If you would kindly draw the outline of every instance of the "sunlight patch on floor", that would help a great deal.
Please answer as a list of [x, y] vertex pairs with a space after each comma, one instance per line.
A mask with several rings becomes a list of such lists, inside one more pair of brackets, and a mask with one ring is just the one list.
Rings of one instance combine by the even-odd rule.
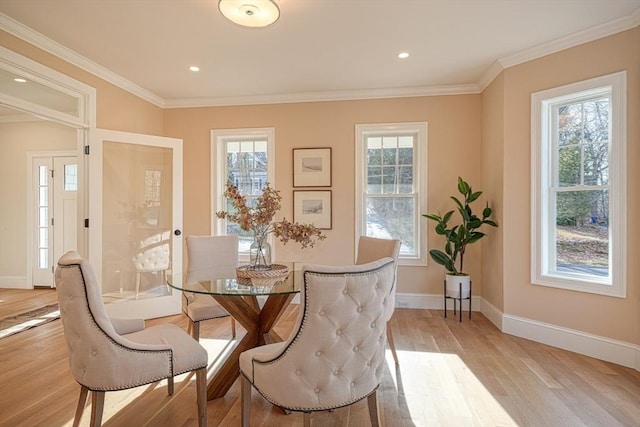
[[0, 331], [0, 338], [14, 334], [23, 330], [28, 329], [41, 323], [44, 323], [52, 320], [58, 318], [60, 314], [59, 310], [57, 310], [25, 321]]
[[395, 365], [390, 351], [386, 351], [386, 360], [400, 400], [404, 399], [413, 423], [417, 426], [443, 425], [460, 426], [476, 425], [485, 426], [517, 426], [517, 424], [461, 359], [458, 355], [452, 354], [411, 351], [398, 351], [400, 366]]
[[210, 378], [219, 367], [223, 361], [227, 358], [229, 354], [234, 348], [237, 341], [230, 338], [226, 339], [213, 339], [200, 337], [199, 343], [207, 350], [208, 356], [208, 377]]

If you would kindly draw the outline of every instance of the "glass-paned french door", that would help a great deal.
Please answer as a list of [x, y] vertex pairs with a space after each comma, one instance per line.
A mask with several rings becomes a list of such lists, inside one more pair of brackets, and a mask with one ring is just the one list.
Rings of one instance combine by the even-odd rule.
[[181, 309], [181, 294], [167, 285], [167, 280], [172, 274], [180, 275], [182, 268], [182, 141], [178, 139], [111, 131], [98, 130], [90, 148], [89, 161], [90, 176], [89, 207], [89, 257], [101, 284], [103, 298], [110, 316], [122, 317], [155, 318], [179, 313]]

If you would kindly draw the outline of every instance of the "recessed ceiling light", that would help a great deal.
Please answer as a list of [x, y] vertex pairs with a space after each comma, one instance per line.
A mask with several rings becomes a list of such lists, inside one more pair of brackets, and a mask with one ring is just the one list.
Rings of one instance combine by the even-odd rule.
[[17, 77], [13, 79], [15, 80], [13, 81], [20, 83], [26, 83], [27, 81], [26, 79]]
[[409, 53], [407, 52], [402, 52], [398, 54], [398, 58], [403, 59], [404, 59], [409, 57]]
[[197, 72], [201, 69], [197, 66], [191, 66], [190, 65], [189, 70], [195, 72]]

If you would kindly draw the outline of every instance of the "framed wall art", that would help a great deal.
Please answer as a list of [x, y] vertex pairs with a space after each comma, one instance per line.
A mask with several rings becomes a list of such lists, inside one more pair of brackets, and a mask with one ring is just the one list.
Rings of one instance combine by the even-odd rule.
[[294, 222], [312, 224], [321, 229], [332, 229], [332, 208], [331, 203], [332, 199], [331, 190], [314, 190], [304, 191], [294, 190], [294, 207], [293, 218]]
[[331, 187], [331, 147], [325, 148], [293, 148], [293, 187]]

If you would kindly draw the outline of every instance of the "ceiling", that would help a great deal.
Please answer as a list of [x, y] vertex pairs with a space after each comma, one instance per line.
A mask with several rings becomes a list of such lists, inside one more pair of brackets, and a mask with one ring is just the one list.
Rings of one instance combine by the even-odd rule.
[[[0, 11], [4, 29], [16, 34], [15, 28], [26, 26], [49, 39], [43, 39], [50, 50], [63, 53], [81, 66], [161, 106], [222, 105], [437, 94], [478, 92], [504, 67], [638, 25], [640, 0], [278, 0], [282, 15], [274, 25], [259, 29], [242, 28], [225, 20], [217, 10], [217, 0], [47, 0], [1, 0]], [[403, 50], [411, 54], [406, 60], [396, 57]], [[196, 73], [188, 70], [192, 64], [202, 69]]]

